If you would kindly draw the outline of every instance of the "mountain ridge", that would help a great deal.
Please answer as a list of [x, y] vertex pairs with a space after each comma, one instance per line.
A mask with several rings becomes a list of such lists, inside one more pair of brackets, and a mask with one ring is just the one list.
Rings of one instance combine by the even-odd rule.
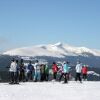
[[45, 44], [41, 45], [37, 45], [26, 47], [18, 48], [7, 51], [2, 54], [6, 55], [15, 56], [15, 55], [26, 56], [50, 56], [54, 57], [63, 58], [66, 56], [86, 56], [88, 57], [89, 55], [96, 56], [100, 56], [100, 50], [85, 48], [87, 47], [79, 47], [71, 46], [67, 44], [59, 42], [55, 44], [47, 44], [47, 45]]

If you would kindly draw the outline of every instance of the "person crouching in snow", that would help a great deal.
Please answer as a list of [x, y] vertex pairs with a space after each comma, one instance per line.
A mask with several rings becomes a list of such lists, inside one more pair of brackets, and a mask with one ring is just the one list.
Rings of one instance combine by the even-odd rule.
[[88, 70], [86, 65], [85, 64], [82, 68], [82, 70], [83, 80], [86, 81], [87, 79], [87, 72]]
[[76, 73], [75, 81], [79, 80], [81, 84], [82, 82], [81, 76], [82, 68], [82, 64], [79, 62], [77, 62], [76, 69], [75, 67]]
[[53, 76], [53, 80], [56, 80], [58, 68], [56, 63], [54, 61], [52, 66]]

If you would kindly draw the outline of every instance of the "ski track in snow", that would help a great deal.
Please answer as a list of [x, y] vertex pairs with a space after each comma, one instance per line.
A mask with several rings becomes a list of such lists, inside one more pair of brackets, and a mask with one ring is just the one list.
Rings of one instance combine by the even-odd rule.
[[82, 84], [78, 82], [71, 81], [67, 84], [63, 84], [58, 82], [39, 82], [35, 83], [33, 82], [21, 83], [18, 85], [10, 85], [7, 83], [0, 83], [0, 100], [100, 100], [100, 82], [83, 82]]

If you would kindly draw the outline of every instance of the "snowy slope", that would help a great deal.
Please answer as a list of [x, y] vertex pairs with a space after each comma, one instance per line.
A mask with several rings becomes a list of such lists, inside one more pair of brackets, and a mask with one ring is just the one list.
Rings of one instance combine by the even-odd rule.
[[100, 100], [100, 82], [83, 82], [82, 84], [74, 82], [69, 82], [68, 84], [64, 84], [56, 82], [55, 83], [51, 82], [36, 83], [30, 82], [32, 83], [27, 82], [29, 83], [20, 83], [20, 85], [10, 85], [7, 83], [0, 83], [0, 100]]
[[87, 56], [92, 55], [96, 56], [100, 56], [100, 51], [98, 50], [92, 50], [85, 47], [76, 47], [65, 44], [63, 44], [59, 42], [59, 43], [54, 44], [42, 45], [33, 46], [29, 47], [25, 47], [11, 50], [3, 53], [4, 54], [9, 55], [13, 55], [28, 56], [48, 56], [57, 57], [72, 56], [79, 56], [77, 55]]

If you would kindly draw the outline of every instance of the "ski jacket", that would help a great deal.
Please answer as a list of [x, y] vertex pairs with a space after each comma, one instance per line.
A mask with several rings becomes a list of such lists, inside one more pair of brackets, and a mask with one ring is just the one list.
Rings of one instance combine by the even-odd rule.
[[20, 71], [24, 72], [25, 68], [24, 63], [20, 63], [19, 65], [20, 69]]
[[75, 70], [76, 68], [76, 73], [81, 73], [82, 71], [82, 64], [77, 64]]
[[52, 68], [53, 73], [57, 72], [58, 70], [58, 68], [56, 64], [54, 64], [53, 63]]
[[17, 72], [17, 66], [16, 62], [12, 62], [10, 66], [10, 67], [9, 71], [12, 72]]
[[40, 66], [37, 62], [36, 64], [35, 62], [34, 67], [35, 72], [40, 72]]
[[28, 65], [28, 70], [31, 71], [33, 71], [33, 65], [31, 64]]
[[82, 70], [82, 74], [87, 74], [87, 67], [83, 67]]
[[27, 73], [31, 72], [30, 71], [28, 67], [29, 66], [26, 66], [25, 71]]
[[19, 65], [20, 64], [17, 64], [16, 71], [18, 72], [20, 68]]
[[45, 66], [43, 65], [41, 65], [40, 69], [42, 74], [45, 73]]
[[62, 64], [59, 68], [59, 72], [62, 73], [64, 73], [63, 69], [63, 65]]
[[64, 64], [63, 67], [63, 72], [65, 73], [69, 73], [69, 71], [68, 64]]
[[45, 65], [45, 73], [48, 74], [49, 72], [49, 70], [48, 65]]

